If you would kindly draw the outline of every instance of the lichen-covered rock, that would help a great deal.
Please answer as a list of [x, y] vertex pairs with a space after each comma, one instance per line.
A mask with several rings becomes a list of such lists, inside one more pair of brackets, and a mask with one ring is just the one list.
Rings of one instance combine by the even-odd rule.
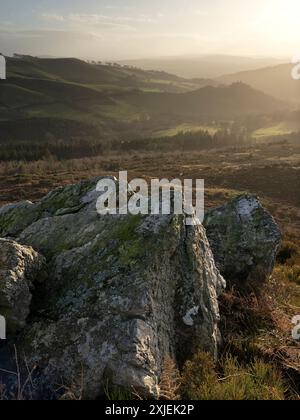
[[44, 258], [36, 252], [30, 247], [22, 246], [12, 240], [0, 239], [0, 314], [6, 318], [7, 328], [8, 333], [12, 333], [24, 328], [28, 316], [30, 311], [30, 306], [32, 298], [31, 292], [34, 286], [34, 282], [41, 281], [43, 276], [41, 272], [44, 264]]
[[156, 395], [165, 357], [171, 355], [180, 363], [196, 349], [201, 348], [216, 355], [219, 337], [218, 328], [219, 312], [217, 298], [225, 283], [215, 265], [211, 250], [203, 226], [186, 226], [184, 216], [152, 216], [132, 215], [100, 216], [96, 210], [97, 194], [95, 190], [97, 179], [54, 191], [38, 203], [29, 205], [34, 211], [34, 217], [30, 219], [29, 212], [22, 226], [18, 220], [18, 206], [8, 208], [0, 214], [0, 235], [14, 233], [19, 243], [32, 247], [46, 257], [49, 279], [37, 288], [32, 304], [31, 323], [18, 338], [17, 347], [26, 354], [28, 364], [38, 366], [38, 383], [41, 388], [54, 389], [54, 384], [63, 383], [69, 385], [82, 379], [85, 398], [94, 398], [100, 395], [107, 383], [132, 389], [145, 394]]
[[257, 198], [252, 195], [241, 195], [223, 206], [208, 212], [204, 221], [204, 225], [215, 259], [217, 266], [227, 281], [242, 289], [256, 287], [270, 275], [274, 267], [276, 254], [281, 241], [281, 233], [276, 223], [272, 217], [263, 207]]
[[28, 201], [15, 204], [9, 204], [1, 208], [0, 209], [0, 237], [15, 236], [20, 232], [26, 227], [35, 221], [40, 217], [40, 212], [39, 207]]
[[[94, 188], [96, 179], [81, 182], [81, 183], [59, 188], [51, 192], [40, 201], [36, 203], [26, 201], [14, 204], [9, 204], [0, 208], [0, 237], [16, 237], [26, 228], [36, 222], [57, 215], [77, 213], [82, 208], [87, 206], [95, 198], [86, 193]], [[96, 191], [93, 191], [95, 196]]]

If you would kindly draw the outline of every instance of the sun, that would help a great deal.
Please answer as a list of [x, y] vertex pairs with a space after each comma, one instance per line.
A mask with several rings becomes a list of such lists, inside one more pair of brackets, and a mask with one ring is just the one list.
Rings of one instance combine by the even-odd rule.
[[[281, 22], [285, 27], [289, 28], [297, 23], [299, 26], [300, 12], [300, 4], [299, 0], [272, 0], [268, 2], [269, 13], [271, 18], [275, 20], [279, 23]], [[293, 28], [296, 32], [297, 28], [295, 25]]]
[[257, 34], [260, 38], [257, 40], [261, 42], [265, 40], [273, 49], [276, 45], [281, 52], [281, 54], [287, 55], [300, 53], [296, 50], [300, 48], [300, 33], [299, 29], [300, 13], [300, 0], [268, 0], [264, 3], [260, 0], [261, 2], [258, 8], [255, 21], [257, 22]]

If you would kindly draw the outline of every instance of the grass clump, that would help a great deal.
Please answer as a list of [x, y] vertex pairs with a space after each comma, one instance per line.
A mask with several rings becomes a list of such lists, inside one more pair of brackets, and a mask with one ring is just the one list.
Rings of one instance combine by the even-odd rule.
[[279, 264], [290, 264], [296, 262], [297, 257], [300, 257], [300, 249], [298, 245], [294, 242], [287, 240], [282, 243], [282, 244], [277, 256], [277, 260]]
[[300, 286], [300, 265], [287, 266], [285, 265], [286, 266], [281, 266], [276, 268], [274, 272], [274, 276], [277, 276], [282, 278], [292, 283], [295, 283]]
[[182, 376], [183, 392], [186, 398], [193, 400], [284, 400], [285, 396], [285, 385], [280, 373], [275, 366], [258, 359], [251, 363], [244, 365], [239, 364], [236, 358], [229, 356], [224, 357], [217, 365], [209, 354], [200, 352], [191, 360], [187, 362], [184, 367]]

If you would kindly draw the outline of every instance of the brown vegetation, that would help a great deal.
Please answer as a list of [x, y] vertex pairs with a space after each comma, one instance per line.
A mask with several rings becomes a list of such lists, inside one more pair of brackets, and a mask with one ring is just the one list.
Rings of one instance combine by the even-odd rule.
[[[160, 398], [175, 399], [180, 398], [215, 399], [300, 399], [300, 344], [291, 338], [292, 316], [300, 314], [300, 176], [300, 147], [294, 144], [257, 144], [251, 147], [245, 146], [206, 151], [155, 153], [134, 152], [112, 153], [105, 156], [59, 161], [52, 157], [31, 163], [12, 161], [0, 163], [0, 204], [28, 199], [35, 200], [57, 186], [72, 183], [88, 177], [111, 174], [117, 175], [119, 170], [129, 170], [129, 177], [188, 178], [204, 178], [206, 183], [206, 208], [218, 206], [236, 194], [245, 190], [258, 194], [279, 224], [284, 234], [284, 241], [278, 255], [277, 265], [269, 281], [258, 296], [254, 294], [243, 296], [232, 290], [228, 290], [220, 297], [221, 321], [221, 332], [224, 339], [220, 354], [220, 361], [216, 364], [207, 354], [199, 353], [185, 365], [180, 375], [172, 360], [166, 360], [166, 366], [161, 379], [163, 391]], [[70, 387], [65, 391], [66, 398], [78, 398], [79, 391]], [[113, 394], [114, 399], [125, 397], [123, 393]]]

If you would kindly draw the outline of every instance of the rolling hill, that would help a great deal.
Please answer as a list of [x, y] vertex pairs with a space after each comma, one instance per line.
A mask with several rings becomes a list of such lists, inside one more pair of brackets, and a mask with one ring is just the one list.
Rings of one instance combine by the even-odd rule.
[[293, 64], [281, 64], [283, 65], [263, 68], [251, 71], [247, 71], [223, 76], [217, 80], [221, 83], [231, 84], [235, 82], [240, 81], [277, 98], [282, 100], [291, 102], [295, 104], [300, 104], [300, 82], [293, 79], [291, 75]]
[[[87, 84], [99, 90], [107, 89], [136, 88], [155, 91], [182, 92], [192, 90], [202, 86], [205, 81], [201, 80], [187, 80], [162, 71], [144, 71], [140, 69], [116, 64], [108, 65], [94, 63], [90, 63], [74, 58], [54, 58], [50, 59], [25, 56], [19, 56], [11, 58], [7, 58], [7, 65], [8, 77], [31, 78], [81, 84]], [[216, 84], [217, 82], [209, 81]]]
[[229, 86], [215, 87], [209, 86], [190, 92], [175, 95], [166, 93], [164, 94], [158, 93], [146, 94], [142, 92], [135, 92], [127, 96], [127, 100], [132, 104], [143, 108], [153, 115], [158, 114], [169, 114], [184, 117], [194, 117], [222, 119], [233, 119], [242, 115], [268, 113], [276, 112], [285, 107], [285, 104], [273, 98], [242, 83], [235, 83]]
[[122, 61], [119, 63], [141, 68], [145, 70], [163, 70], [169, 73], [175, 74], [181, 77], [190, 78], [216, 78], [225, 74], [229, 74], [278, 64], [284, 61], [274, 58], [257, 58], [242, 56], [218, 55], [201, 55], [199, 56], [186, 56], [164, 57]]
[[268, 114], [285, 108], [285, 104], [261, 92], [241, 83], [235, 83], [229, 86], [209, 86], [204, 79], [187, 80], [164, 72], [148, 71], [114, 65], [91, 64], [75, 59], [44, 59], [29, 57], [8, 58], [8, 79], [0, 83], [0, 142], [40, 140], [51, 139], [71, 142], [76, 140], [80, 141], [84, 136], [103, 141], [127, 137], [138, 138], [185, 123], [201, 124], [222, 119], [232, 120], [242, 115], [255, 114]]

